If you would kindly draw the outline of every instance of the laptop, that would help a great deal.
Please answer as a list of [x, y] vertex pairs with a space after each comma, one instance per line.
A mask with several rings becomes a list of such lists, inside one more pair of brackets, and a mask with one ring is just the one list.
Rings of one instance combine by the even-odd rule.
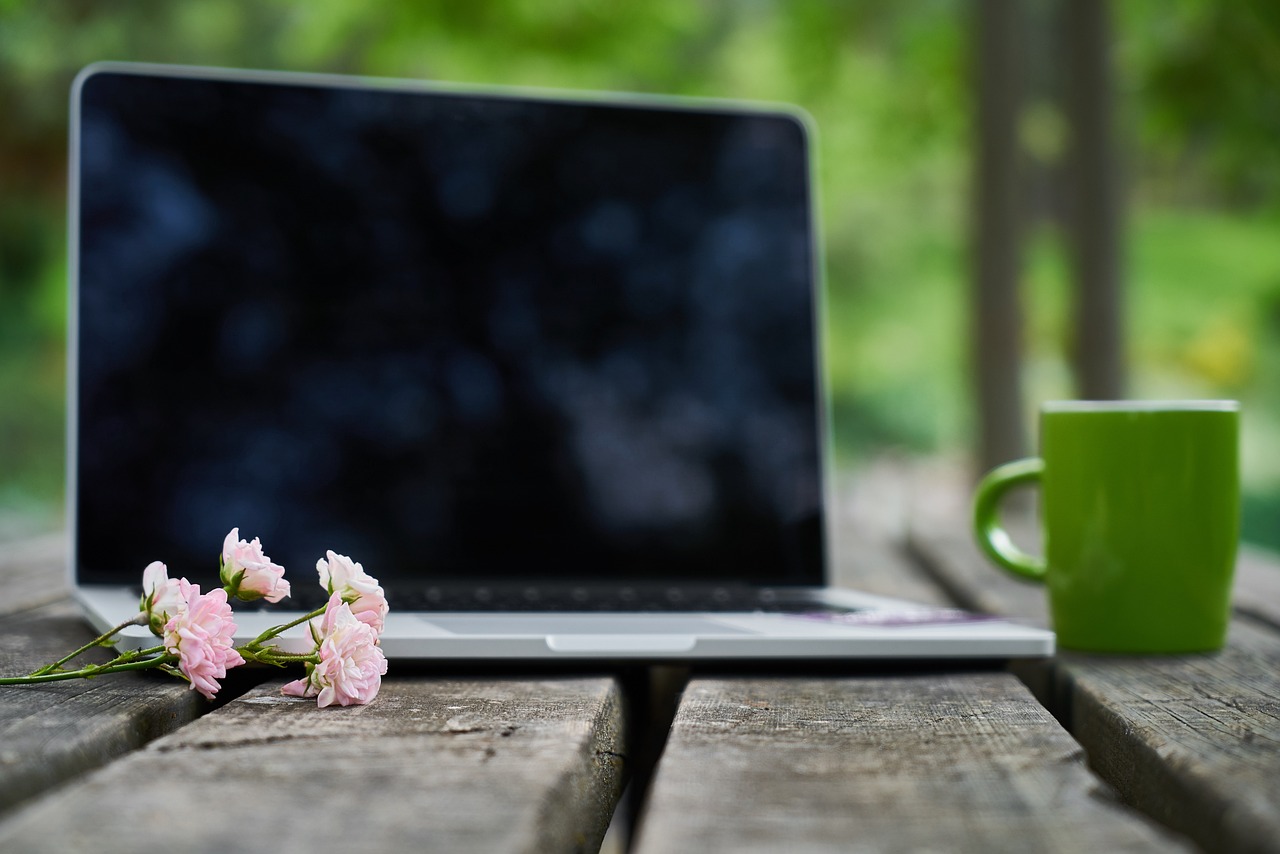
[[[826, 587], [827, 435], [819, 355], [820, 289], [808, 121], [798, 110], [715, 101], [442, 86], [412, 82], [110, 63], [87, 67], [75, 81], [71, 100], [68, 505], [74, 594], [100, 631], [136, 614], [142, 569], [154, 559], [207, 588], [215, 583], [222, 538], [234, 527], [286, 568], [295, 596], [275, 607], [237, 606], [242, 639], [324, 603], [314, 567], [328, 549], [349, 556], [382, 582], [392, 607], [381, 643], [390, 659], [623, 660], [1039, 656], [1053, 651], [1049, 631]], [[305, 652], [311, 643], [300, 629], [284, 637], [285, 649]], [[124, 647], [154, 643], [140, 627], [120, 637]]]

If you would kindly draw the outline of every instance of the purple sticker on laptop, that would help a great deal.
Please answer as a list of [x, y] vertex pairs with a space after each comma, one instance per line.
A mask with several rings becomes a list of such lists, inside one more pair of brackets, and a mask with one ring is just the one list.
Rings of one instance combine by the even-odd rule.
[[977, 614], [957, 609], [934, 609], [884, 610], [871, 610], [847, 612], [810, 612], [793, 615], [803, 619], [843, 625], [855, 625], [881, 627], [904, 627], [961, 624], [997, 621], [1003, 618], [987, 615]]

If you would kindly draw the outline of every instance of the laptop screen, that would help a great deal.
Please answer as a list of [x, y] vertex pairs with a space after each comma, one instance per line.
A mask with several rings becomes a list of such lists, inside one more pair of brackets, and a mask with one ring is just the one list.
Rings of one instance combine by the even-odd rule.
[[109, 66], [81, 78], [73, 152], [73, 509], [79, 582], [134, 582], [151, 559], [194, 579], [215, 573], [223, 535], [235, 525], [301, 581], [328, 548], [355, 558], [392, 590], [406, 582], [687, 582], [819, 583], [823, 573], [820, 393], [816, 370], [814, 243], [805, 129], [793, 114], [730, 107], [563, 98], [343, 83], [325, 78], [168, 72]]

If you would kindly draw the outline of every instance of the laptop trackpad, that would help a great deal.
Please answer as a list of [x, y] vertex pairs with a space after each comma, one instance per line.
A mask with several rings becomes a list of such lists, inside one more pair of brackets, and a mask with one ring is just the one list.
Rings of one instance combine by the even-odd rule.
[[758, 634], [749, 630], [727, 625], [713, 619], [691, 616], [633, 615], [598, 616], [594, 615], [516, 615], [510, 614], [472, 615], [433, 615], [426, 620], [433, 625], [457, 635], [540, 635], [544, 636], [583, 635], [603, 636], [612, 635], [663, 635], [686, 636], [711, 635], [745, 635]]

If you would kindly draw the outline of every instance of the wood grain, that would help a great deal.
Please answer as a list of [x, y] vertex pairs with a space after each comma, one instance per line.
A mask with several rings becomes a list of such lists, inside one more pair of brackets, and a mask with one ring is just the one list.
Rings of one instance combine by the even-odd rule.
[[1168, 826], [1181, 830], [1212, 851], [1280, 851], [1280, 640], [1274, 631], [1238, 620], [1232, 627], [1228, 647], [1218, 654], [1161, 658], [1127, 658], [1064, 654], [1059, 670], [1065, 695], [1060, 702], [1067, 710], [1073, 732], [1088, 751], [1093, 766], [1133, 804]]
[[[1062, 653], [1053, 667], [1052, 692], [1041, 698], [1060, 716], [1085, 748], [1092, 764], [1129, 802], [1212, 850], [1276, 850], [1280, 845], [1280, 669], [1280, 634], [1266, 621], [1243, 616], [1234, 620], [1226, 649], [1211, 655], [1127, 657]], [[962, 603], [995, 613], [1044, 619], [1043, 601], [1031, 602], [1023, 585], [990, 569], [965, 535], [954, 533], [926, 539], [918, 535], [912, 545]], [[1280, 588], [1265, 585], [1268, 573], [1280, 570], [1266, 563], [1264, 553], [1250, 552], [1241, 579], [1264, 572], [1251, 597], [1236, 586], [1237, 609], [1266, 616], [1280, 607], [1272, 597]]]
[[686, 691], [641, 824], [637, 850], [643, 854], [678, 851], [891, 851], [1180, 851], [1181, 842], [1112, 800], [1109, 790], [1087, 771], [1080, 748], [1014, 677], [1000, 672], [878, 677], [694, 679]]
[[968, 531], [932, 525], [924, 531], [914, 531], [906, 547], [955, 602], [962, 607], [983, 613], [1013, 616], [1038, 626], [1048, 626], [1050, 622], [1045, 587], [1040, 584], [1018, 580], [991, 564], [977, 549]]
[[0, 544], [0, 590], [5, 591], [0, 598], [0, 616], [19, 612], [66, 598], [70, 592], [67, 564], [67, 538], [64, 531], [28, 539]]
[[[0, 687], [0, 812], [63, 781], [91, 770], [189, 722], [209, 706], [203, 698], [172, 677], [148, 674], [119, 674], [94, 680], [77, 680], [36, 685]], [[94, 638], [76, 608], [65, 602], [0, 619], [0, 675], [22, 675], [59, 658]], [[109, 660], [106, 650], [96, 650], [84, 657], [86, 662]]]
[[621, 790], [624, 766], [622, 701], [616, 681], [607, 678], [463, 679], [388, 678], [376, 702], [364, 707], [317, 709], [313, 701], [281, 697], [278, 682], [262, 686], [142, 750], [18, 811], [0, 826], [0, 850], [32, 852], [97, 851], [271, 852], [360, 851], [589, 851], [598, 847]]
[[1238, 557], [1234, 585], [1233, 605], [1238, 612], [1267, 623], [1280, 631], [1280, 556], [1254, 547], [1243, 546]]
[[953, 604], [940, 587], [914, 562], [904, 552], [899, 543], [892, 542], [886, 535], [864, 525], [846, 523], [837, 527], [832, 538], [832, 583], [836, 586], [851, 588], [874, 594], [906, 599], [928, 605], [948, 606]]

